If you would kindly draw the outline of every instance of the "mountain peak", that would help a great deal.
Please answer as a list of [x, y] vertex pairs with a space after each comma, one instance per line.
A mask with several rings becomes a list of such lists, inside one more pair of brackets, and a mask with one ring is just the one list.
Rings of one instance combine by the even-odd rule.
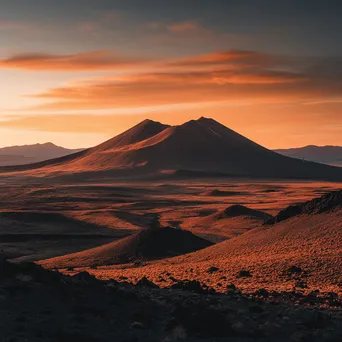
[[196, 120], [194, 119], [191, 120], [186, 122], [182, 125], [180, 126], [189, 127], [206, 127], [214, 125], [220, 125], [218, 122], [213, 119], [204, 117], [200, 117], [200, 118]]
[[212, 122], [210, 123], [214, 122], [217, 123], [217, 121], [211, 118], [203, 117], [203, 116], [201, 117], [196, 121], [204, 123], [207, 122]]
[[117, 148], [119, 148], [137, 143], [143, 141], [152, 137], [156, 135], [166, 129], [170, 127], [169, 125], [165, 125], [159, 122], [148, 119], [145, 119], [139, 123], [128, 130], [113, 138], [94, 148], [94, 150], [111, 150]]
[[150, 119], [146, 119], [137, 124], [137, 126], [141, 126], [154, 124], [163, 125], [163, 124], [157, 121], [155, 121]]
[[55, 147], [58, 145], [53, 144], [55, 143], [49, 142], [47, 142], [40, 145]]
[[196, 120], [192, 119], [194, 120], [190, 120], [186, 122], [179, 126], [177, 127], [190, 127], [195, 126], [193, 127], [199, 126], [199, 122], [200, 121]]

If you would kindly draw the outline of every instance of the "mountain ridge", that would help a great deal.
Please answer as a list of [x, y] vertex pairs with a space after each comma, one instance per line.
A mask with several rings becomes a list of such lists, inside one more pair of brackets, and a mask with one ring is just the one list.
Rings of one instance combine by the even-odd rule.
[[236, 177], [281, 178], [342, 180], [342, 170], [338, 168], [291, 158], [276, 153], [256, 143], [212, 119], [202, 117], [197, 120], [192, 120], [177, 126], [166, 125], [150, 120], [145, 120], [130, 129], [111, 139], [97, 146], [69, 156], [25, 167], [8, 169], [7, 171], [31, 171], [38, 169], [47, 173], [91, 173], [104, 172], [112, 176], [121, 175], [139, 176], [146, 175], [156, 175], [166, 171], [182, 171], [227, 175]]
[[342, 146], [324, 145], [326, 146], [311, 145], [307, 145], [307, 146], [296, 148], [283, 149], [279, 149], [273, 150], [280, 154], [294, 158], [302, 159], [330, 165], [342, 167]]
[[61, 157], [81, 151], [83, 149], [70, 149], [66, 148], [56, 145], [51, 142], [45, 142], [47, 143], [42, 143], [21, 145], [17, 145], [0, 148], [0, 166], [17, 165], [25, 165]]

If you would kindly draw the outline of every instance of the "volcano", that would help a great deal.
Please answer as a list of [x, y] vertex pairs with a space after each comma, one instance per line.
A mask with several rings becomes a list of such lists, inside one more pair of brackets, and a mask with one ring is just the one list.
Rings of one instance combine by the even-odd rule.
[[342, 181], [342, 172], [341, 168], [290, 158], [271, 151], [259, 145], [212, 119], [202, 117], [198, 120], [192, 120], [178, 126], [169, 126], [149, 120], [144, 121], [118, 136], [96, 147], [65, 157], [22, 167], [2, 168], [3, 171], [30, 171], [37, 170], [48, 173], [53, 172], [78, 174], [104, 172], [108, 175], [113, 176], [171, 175], [178, 172], [189, 177], [199, 175], [243, 177], [273, 178], [317, 179], [337, 181]]

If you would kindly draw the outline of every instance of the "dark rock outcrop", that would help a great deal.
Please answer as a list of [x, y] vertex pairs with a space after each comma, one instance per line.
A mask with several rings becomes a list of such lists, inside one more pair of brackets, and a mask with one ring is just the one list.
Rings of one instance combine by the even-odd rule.
[[290, 206], [281, 211], [273, 218], [267, 221], [266, 224], [270, 224], [269, 225], [284, 221], [293, 217], [304, 214], [319, 214], [332, 211], [336, 209], [342, 209], [342, 190], [339, 190], [328, 193], [321, 197], [299, 204]]

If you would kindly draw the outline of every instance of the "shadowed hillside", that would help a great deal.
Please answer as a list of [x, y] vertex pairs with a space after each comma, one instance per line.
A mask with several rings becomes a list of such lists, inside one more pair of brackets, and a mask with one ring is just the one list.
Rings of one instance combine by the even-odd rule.
[[168, 172], [180, 170], [196, 174], [213, 174], [237, 177], [280, 178], [319, 179], [342, 181], [342, 169], [286, 157], [262, 147], [212, 119], [202, 118], [198, 120], [193, 120], [179, 126], [167, 126], [147, 120], [118, 136], [98, 146], [67, 157], [27, 167], [2, 169], [5, 171], [28, 171], [32, 174], [39, 169], [39, 174], [65, 174], [72, 173], [74, 177], [88, 174], [99, 175], [129, 177], [163, 174], [167, 177]]
[[134, 235], [112, 243], [92, 249], [77, 253], [47, 260], [42, 262], [43, 265], [50, 267], [64, 267], [99, 266], [126, 263], [164, 258], [192, 252], [212, 245], [212, 243], [204, 239], [198, 237], [189, 232], [177, 229], [167, 227], [165, 228], [153, 228], [142, 231]]
[[[336, 292], [341, 293], [340, 283], [342, 283], [341, 268], [342, 222], [342, 210], [340, 192], [336, 191], [311, 201], [303, 206], [309, 209], [290, 218], [272, 225], [261, 225], [238, 236], [187, 255], [157, 261], [135, 268], [108, 268], [91, 271], [92, 273], [106, 279], [122, 277], [132, 280], [147, 276], [162, 286], [167, 286], [172, 283], [174, 278], [181, 280], [189, 279], [204, 282], [217, 290], [222, 291], [232, 283], [248, 292], [253, 292], [262, 287], [270, 291], [291, 291], [295, 289], [309, 293], [318, 289], [324, 293]], [[171, 275], [165, 282], [161, 282], [158, 277], [159, 273]]]
[[[299, 288], [311, 291], [318, 288], [324, 292], [335, 291], [340, 292], [341, 277], [342, 213], [340, 190], [305, 203], [302, 207], [307, 209], [290, 218], [272, 225], [265, 225], [247, 232], [241, 235], [188, 255], [177, 257], [156, 265], [147, 266], [140, 269], [127, 272], [120, 271], [120, 275], [135, 277], [141, 274], [150, 274], [155, 267], [171, 274], [176, 274], [200, 280], [205, 279], [205, 270], [213, 266], [221, 270], [210, 277], [210, 284], [219, 289], [218, 283], [228, 284], [232, 282], [251, 292], [262, 285], [268, 289], [285, 290]], [[190, 274], [186, 271], [190, 268], [195, 268], [194, 272]], [[108, 272], [108, 276], [114, 277], [114, 272]]]

